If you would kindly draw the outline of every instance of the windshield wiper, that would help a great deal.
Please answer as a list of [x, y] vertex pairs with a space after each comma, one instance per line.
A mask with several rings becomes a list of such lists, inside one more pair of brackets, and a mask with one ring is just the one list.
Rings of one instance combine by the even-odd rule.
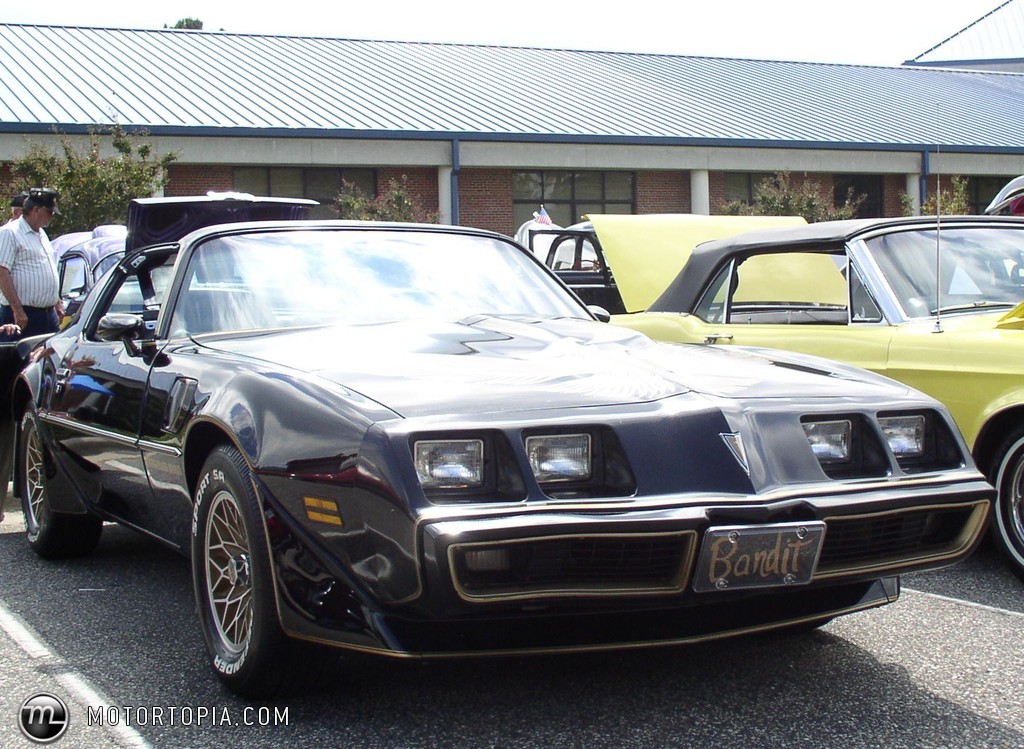
[[981, 300], [966, 304], [944, 306], [938, 310], [934, 309], [929, 310], [929, 314], [934, 315], [938, 311], [941, 315], [948, 312], [969, 311], [978, 309], [995, 308], [1014, 308], [1018, 303], [1006, 302], [1001, 302], [986, 300]]

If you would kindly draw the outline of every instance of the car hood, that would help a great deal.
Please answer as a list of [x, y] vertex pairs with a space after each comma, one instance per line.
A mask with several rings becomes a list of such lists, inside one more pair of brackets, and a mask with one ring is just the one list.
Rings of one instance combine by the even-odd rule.
[[685, 264], [697, 244], [765, 228], [806, 224], [800, 216], [713, 216], [690, 214], [600, 215], [589, 214], [588, 218], [592, 224], [628, 312], [639, 312], [649, 308]]
[[478, 317], [455, 322], [423, 320], [278, 332], [234, 338], [206, 338], [202, 344], [226, 353], [259, 359], [301, 377], [316, 376], [359, 393], [404, 416], [504, 412], [602, 406], [654, 401], [692, 391], [722, 398], [835, 398], [872, 400], [908, 391], [906, 386], [836, 362], [787, 352], [658, 343], [634, 331], [585, 320]]

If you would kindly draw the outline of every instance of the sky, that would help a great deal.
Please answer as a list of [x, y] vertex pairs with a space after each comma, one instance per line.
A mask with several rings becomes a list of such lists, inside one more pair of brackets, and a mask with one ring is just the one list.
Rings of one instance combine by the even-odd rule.
[[402, 0], [302, 3], [295, 5], [273, 0], [167, 0], [163, 2], [54, 0], [34, 4], [20, 0], [0, 0], [0, 22], [33, 24], [158, 29], [184, 18], [199, 18], [207, 31], [403, 41], [445, 42], [616, 51], [866, 65], [897, 65], [916, 57], [1002, 4], [1003, 0], [958, 0], [954, 3], [936, 3], [932, 0], [700, 0], [627, 0], [619, 3], [573, 0], [534, 4], [498, 3], [475, 0]]

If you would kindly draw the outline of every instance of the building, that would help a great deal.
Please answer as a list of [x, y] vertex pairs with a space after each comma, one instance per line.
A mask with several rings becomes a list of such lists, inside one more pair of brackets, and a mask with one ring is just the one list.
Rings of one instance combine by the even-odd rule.
[[47, 143], [61, 133], [83, 138], [91, 126], [109, 124], [145, 128], [157, 152], [178, 152], [165, 193], [175, 196], [223, 189], [331, 200], [343, 179], [377, 190], [404, 176], [410, 190], [443, 221], [510, 233], [542, 203], [557, 223], [569, 223], [588, 212], [717, 212], [729, 200], [749, 200], [761, 177], [780, 170], [844, 195], [849, 187], [866, 196], [862, 215], [900, 215], [905, 195], [913, 206], [936, 185], [937, 175], [969, 177], [974, 209], [981, 210], [1006, 179], [1024, 172], [1024, 74], [915, 66], [879, 67], [587, 51], [249, 35], [214, 32], [0, 24], [0, 67], [7, 71], [46, 69], [45, 85], [9, 72], [0, 83], [0, 184], [10, 184], [10, 162], [26, 152], [26, 139]]
[[986, 15], [904, 64], [910, 66], [948, 67], [995, 71], [1024, 73], [1024, 0], [1006, 0]]

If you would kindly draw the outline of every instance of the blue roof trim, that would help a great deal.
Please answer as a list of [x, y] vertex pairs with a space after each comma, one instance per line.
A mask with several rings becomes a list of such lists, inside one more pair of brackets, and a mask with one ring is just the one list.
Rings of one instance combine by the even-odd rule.
[[[704, 138], [561, 135], [441, 132], [290, 130], [235, 128], [230, 129], [218, 128], [153, 127], [144, 129], [150, 136], [224, 138], [300, 138], [370, 140], [523, 143], [538, 144], [624, 145], [812, 150], [841, 150], [897, 152], [1024, 155], [1024, 147], [954, 145], [927, 143], [826, 142], [820, 141], [772, 140], [757, 141], [720, 138]], [[0, 123], [0, 133], [37, 134], [53, 134], [54, 126], [29, 129], [9, 123]], [[59, 129], [61, 134], [77, 135], [89, 133], [90, 128], [84, 125]], [[129, 132], [144, 128], [127, 127]]]

